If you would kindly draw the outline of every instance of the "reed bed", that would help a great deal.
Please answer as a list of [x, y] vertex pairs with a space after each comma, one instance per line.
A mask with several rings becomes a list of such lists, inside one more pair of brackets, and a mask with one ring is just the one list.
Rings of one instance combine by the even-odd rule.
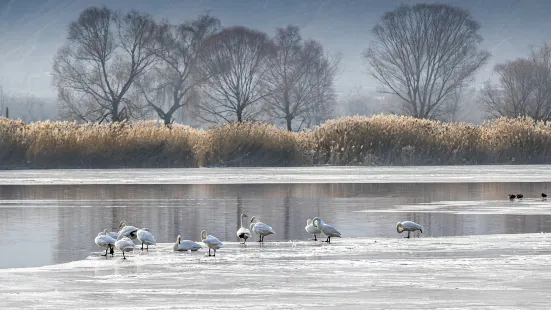
[[207, 130], [200, 130], [180, 125], [167, 128], [156, 122], [123, 123], [106, 125], [65, 122], [41, 122], [26, 124], [22, 122], [0, 118], [0, 168], [75, 168], [158, 167], [241, 166], [291, 166], [328, 165], [443, 165], [466, 164], [542, 164], [551, 162], [551, 125], [526, 118], [507, 119], [503, 118], [478, 126], [461, 123], [446, 123], [401, 116], [378, 116], [368, 117], [347, 117], [328, 121], [323, 125], [306, 132], [288, 132], [275, 126], [259, 123], [239, 123], [215, 126]]

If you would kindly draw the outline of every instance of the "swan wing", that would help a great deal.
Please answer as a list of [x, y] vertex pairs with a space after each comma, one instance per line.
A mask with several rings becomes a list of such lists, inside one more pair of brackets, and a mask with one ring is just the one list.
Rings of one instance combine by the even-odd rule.
[[321, 232], [321, 230], [313, 225], [314, 224], [310, 224], [305, 227], [306, 232], [308, 232], [310, 234], [320, 234]]
[[405, 230], [415, 231], [413, 230], [422, 230], [423, 228], [420, 224], [410, 221], [405, 221], [401, 223]]
[[251, 233], [250, 230], [244, 227], [241, 227], [237, 232], [237, 237], [240, 238], [249, 238]]
[[135, 238], [138, 230], [139, 229], [133, 226], [125, 226], [117, 233], [120, 235], [122, 235], [126, 237], [131, 237]]
[[189, 251], [189, 250], [193, 251], [197, 251], [197, 250], [202, 248], [203, 247], [199, 244], [193, 241], [189, 240], [181, 240], [179, 245], [177, 242], [176, 242], [174, 246], [174, 250], [177, 251]]
[[221, 248], [223, 245], [221, 241], [217, 238], [211, 235], [208, 235], [206, 239], [203, 240], [203, 243], [207, 244], [209, 247], [213, 247], [213, 246]]
[[109, 236], [104, 235], [100, 235], [95, 238], [95, 242], [98, 246], [102, 247], [106, 247], [110, 245], [114, 245], [116, 241], [116, 240]]
[[154, 237], [148, 230], [141, 229], [137, 231], [137, 237], [139, 241], [145, 244], [152, 245], [156, 245], [156, 241]]
[[327, 236], [334, 237], [341, 237], [341, 235], [334, 227], [330, 225], [324, 224], [321, 229], [323, 233]]
[[275, 234], [275, 233], [272, 228], [268, 225], [264, 223], [260, 222], [257, 222], [254, 227], [255, 232], [260, 235], [264, 235]]

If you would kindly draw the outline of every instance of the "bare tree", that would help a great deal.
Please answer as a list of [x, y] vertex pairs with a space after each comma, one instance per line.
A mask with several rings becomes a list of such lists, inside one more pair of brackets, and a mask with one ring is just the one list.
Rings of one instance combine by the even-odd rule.
[[134, 81], [148, 69], [154, 60], [155, 50], [155, 41], [153, 37], [155, 30], [155, 23], [150, 15], [133, 11], [124, 14], [120, 14], [105, 7], [90, 7], [82, 12], [78, 19], [70, 24], [66, 44], [58, 50], [54, 60], [53, 71], [54, 83], [58, 90], [59, 99], [64, 109], [62, 114], [71, 115], [87, 121], [96, 121], [110, 117], [113, 122], [122, 121], [125, 114], [131, 114], [133, 106], [126, 96]]
[[479, 68], [486, 63], [490, 56], [488, 52], [479, 50], [478, 46], [482, 39], [478, 32], [480, 26], [472, 17], [469, 12], [461, 8], [443, 4], [417, 4], [415, 5], [402, 5], [393, 11], [385, 13], [373, 30], [376, 39], [364, 55], [372, 70], [372, 74], [383, 86], [382, 92], [397, 95], [405, 104], [405, 111], [412, 116], [422, 118], [431, 118], [436, 113], [447, 96], [470, 79]]
[[265, 33], [242, 27], [233, 27], [224, 29], [206, 40], [199, 58], [199, 67], [203, 75], [209, 77], [201, 87], [204, 98], [198, 107], [199, 111], [199, 116], [203, 121], [215, 123], [220, 121], [231, 122], [235, 121], [240, 122], [253, 119], [261, 110], [259, 105], [270, 92], [270, 87], [267, 79], [271, 64], [270, 58], [274, 56], [275, 46]]
[[499, 76], [499, 85], [492, 85], [488, 82], [483, 89], [481, 95], [481, 100], [488, 112], [494, 117], [505, 116], [510, 117], [527, 116], [537, 120], [551, 120], [551, 46], [545, 44], [538, 50], [533, 50], [531, 56], [526, 59], [519, 59], [496, 65], [494, 70]]
[[142, 76], [137, 84], [148, 105], [154, 110], [163, 121], [166, 126], [174, 122], [174, 114], [181, 108], [189, 104], [194, 98], [192, 90], [202, 84], [208, 76], [203, 75], [196, 69], [198, 57], [205, 39], [218, 32], [220, 28], [220, 21], [216, 18], [205, 14], [190, 22], [186, 22], [179, 25], [163, 24], [158, 27], [156, 38], [159, 48], [156, 55], [159, 61], [148, 73]]
[[[312, 116], [318, 111], [320, 115], [327, 113], [328, 101], [324, 96], [332, 91], [334, 78], [338, 64], [338, 59], [332, 63], [324, 54], [321, 44], [312, 40], [304, 42], [301, 37], [299, 28], [295, 26], [288, 26], [284, 28], [278, 28], [274, 39], [277, 49], [270, 72], [270, 80], [274, 88], [267, 98], [268, 103], [267, 108], [268, 114], [274, 118], [284, 120], [288, 131], [293, 131], [293, 121], [297, 120], [301, 121], [297, 129], [303, 125], [305, 120]], [[331, 62], [331, 66], [326, 65]]]

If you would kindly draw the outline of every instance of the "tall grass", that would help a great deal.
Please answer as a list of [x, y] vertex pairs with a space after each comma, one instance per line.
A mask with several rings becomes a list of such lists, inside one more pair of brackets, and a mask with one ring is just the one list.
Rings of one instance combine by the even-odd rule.
[[329, 164], [334, 165], [413, 165], [476, 164], [530, 164], [551, 162], [551, 125], [525, 118], [511, 119], [504, 118], [478, 126], [459, 123], [444, 123], [407, 117], [381, 115], [370, 117], [348, 117], [332, 120], [308, 132], [291, 133], [271, 125], [256, 123], [233, 124], [217, 126], [204, 131], [185, 126], [175, 126], [167, 128], [156, 122], [105, 125], [62, 122], [42, 122], [27, 124], [17, 121], [0, 118], [0, 167], [45, 168], [174, 167], [223, 166], [301, 166]]

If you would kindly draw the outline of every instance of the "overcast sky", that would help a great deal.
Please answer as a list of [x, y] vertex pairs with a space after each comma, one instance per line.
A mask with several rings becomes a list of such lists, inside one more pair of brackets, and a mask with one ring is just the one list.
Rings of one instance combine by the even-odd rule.
[[[156, 18], [166, 18], [174, 22], [191, 19], [208, 11], [222, 20], [224, 26], [241, 25], [265, 31], [271, 35], [276, 27], [292, 24], [301, 27], [303, 37], [319, 40], [329, 52], [340, 52], [343, 56], [341, 73], [336, 82], [337, 91], [345, 96], [353, 89], [361, 88], [368, 92], [378, 87], [369, 76], [361, 55], [369, 45], [372, 29], [383, 12], [391, 10], [401, 3], [433, 2], [435, 1], [315, 0], [129, 0], [0, 0], [0, 83], [6, 93], [31, 93], [37, 96], [55, 97], [55, 91], [51, 84], [51, 63], [57, 49], [63, 44], [68, 24], [77, 18], [82, 9], [94, 5], [105, 5], [117, 9], [136, 9], [149, 12]], [[546, 41], [551, 41], [551, 1], [539, 0], [445, 0], [438, 2], [461, 6], [468, 9], [482, 25], [481, 33], [484, 38], [483, 47], [493, 53], [491, 63], [482, 69], [477, 77], [477, 81], [481, 82], [491, 77], [494, 63], [526, 55], [530, 45], [539, 45]]]

